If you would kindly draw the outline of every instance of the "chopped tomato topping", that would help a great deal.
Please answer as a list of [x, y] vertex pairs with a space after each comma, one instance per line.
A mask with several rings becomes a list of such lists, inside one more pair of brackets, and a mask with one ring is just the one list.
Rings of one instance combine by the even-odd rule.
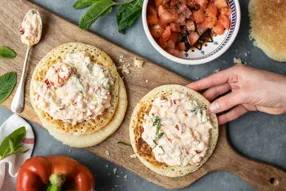
[[164, 32], [164, 28], [157, 24], [155, 25], [153, 25], [149, 26], [150, 31], [152, 36], [155, 38], [160, 38]]
[[194, 20], [196, 23], [200, 23], [204, 21], [205, 17], [205, 14], [203, 9], [199, 9], [201, 10], [196, 11], [193, 13], [194, 19]]
[[186, 23], [186, 26], [189, 31], [195, 31], [195, 25], [194, 21], [190, 20], [189, 19]]
[[223, 8], [228, 7], [228, 3], [227, 0], [215, 0], [215, 6], [219, 9]]
[[178, 17], [176, 11], [172, 9], [169, 9], [161, 5], [160, 5], [158, 9], [158, 14], [160, 19], [163, 24], [171, 23], [171, 22], [175, 21]]
[[208, 4], [208, 0], [195, 0], [195, 2], [199, 5], [204, 8], [206, 8]]
[[171, 30], [171, 31], [176, 32], [180, 32], [181, 31], [180, 28], [180, 24], [176, 23], [172, 23], [170, 24]]
[[185, 51], [186, 49], [186, 47], [185, 42], [182, 42], [178, 44], [178, 47], [180, 51]]
[[162, 35], [162, 40], [166, 41], [169, 40], [169, 39], [171, 35], [171, 27], [169, 26], [168, 25]]
[[147, 17], [147, 21], [149, 25], [152, 24], [156, 24], [158, 23], [158, 19], [157, 12], [155, 8], [152, 4], [149, 4], [147, 8], [147, 14], [148, 12]]
[[171, 40], [168, 40], [167, 43], [167, 48], [170, 49], [174, 49], [175, 47], [175, 42]]
[[206, 19], [203, 23], [197, 25], [197, 30], [201, 36], [205, 31], [206, 33], [207, 29], [211, 28], [209, 26], [209, 24]]
[[230, 7], [227, 7], [220, 9], [221, 16], [222, 15], [230, 16], [232, 11]]
[[169, 40], [171, 40], [177, 43], [177, 42], [181, 42], [180, 41], [179, 33], [173, 32], [172, 32]]
[[196, 32], [191, 32], [191, 33], [188, 37], [190, 44], [193, 45], [198, 41], [200, 37], [198, 33]]
[[225, 27], [224, 27], [219, 21], [216, 26], [213, 28], [213, 32], [218, 35], [220, 35], [224, 34]]
[[218, 13], [218, 9], [217, 8], [214, 4], [210, 3], [207, 8], [206, 13], [208, 17], [217, 17]]
[[222, 24], [223, 25], [225, 29], [230, 29], [230, 21], [228, 17], [224, 15], [220, 15], [218, 19], [218, 22]]

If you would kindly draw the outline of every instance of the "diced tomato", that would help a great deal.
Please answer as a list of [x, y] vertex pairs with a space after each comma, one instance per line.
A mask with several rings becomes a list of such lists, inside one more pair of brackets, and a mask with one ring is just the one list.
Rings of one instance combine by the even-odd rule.
[[196, 0], [187, 0], [186, 2], [187, 6], [191, 9], [195, 9], [196, 10], [200, 8], [200, 7], [196, 2]]
[[176, 19], [176, 23], [183, 24], [185, 24], [186, 17], [185, 16], [183, 13], [180, 13], [177, 20]]
[[171, 35], [171, 27], [169, 26], [168, 25], [162, 35], [162, 40], [166, 41], [169, 40], [169, 39]]
[[158, 17], [157, 12], [155, 8], [152, 4], [149, 4], [147, 8], [147, 21], [149, 25], [154, 24], [158, 24]]
[[204, 20], [202, 23], [197, 25], [197, 30], [201, 36], [205, 31], [206, 33], [206, 30], [210, 28], [209, 26], [209, 22], [208, 24], [207, 20]]
[[203, 9], [199, 9], [201, 10], [196, 11], [193, 13], [194, 19], [196, 23], [200, 23], [204, 21], [205, 17], [205, 14]]
[[217, 8], [214, 4], [210, 3], [209, 4], [206, 11], [208, 17], [217, 17], [218, 13], [218, 9]]
[[175, 49], [175, 42], [171, 40], [168, 40], [167, 43], [167, 48], [170, 49]]
[[215, 0], [215, 6], [219, 9], [223, 8], [228, 7], [228, 2], [227, 1], [229, 0]]
[[224, 28], [228, 30], [229, 28], [230, 30], [230, 22], [229, 17], [228, 17], [224, 15], [220, 15], [218, 19], [218, 22], [222, 24], [224, 27]]
[[174, 21], [178, 18], [178, 16], [175, 10], [172, 10], [165, 7], [161, 5], [160, 5], [158, 9], [158, 14], [160, 19], [162, 23], [166, 23], [164, 24], [170, 23]]
[[220, 35], [224, 34], [225, 28], [219, 21], [216, 26], [213, 28], [213, 32], [218, 35]]
[[195, 31], [195, 25], [194, 21], [190, 20], [189, 19], [186, 23], [186, 26], [189, 31]]
[[158, 40], [158, 44], [159, 44], [161, 48], [166, 49], [167, 45], [167, 42], [161, 38]]
[[201, 7], [206, 8], [208, 4], [208, 0], [195, 0], [195, 2], [201, 6]]
[[210, 28], [212, 28], [216, 25], [217, 21], [217, 17], [208, 17], [203, 21], [203, 25], [208, 26]]
[[167, 52], [177, 57], [179, 56], [179, 51], [175, 49], [167, 49]]
[[149, 26], [150, 31], [152, 36], [155, 38], [160, 38], [164, 32], [164, 27], [163, 29], [160, 25], [156, 24], [157, 25], [153, 25]]
[[190, 44], [193, 45], [198, 41], [200, 37], [198, 33], [196, 32], [191, 32], [189, 36], [188, 37]]
[[171, 31], [176, 32], [180, 32], [180, 24], [176, 23], [172, 23], [170, 24], [171, 30]]
[[178, 47], [180, 51], [185, 51], [186, 49], [186, 47], [185, 42], [182, 42], [178, 44]]
[[179, 42], [180, 41], [179, 34], [180, 33], [172, 32], [170, 37], [169, 40], [171, 40], [175, 42]]
[[226, 7], [221, 9], [220, 10], [220, 14], [223, 15], [230, 16], [232, 11], [230, 7]]
[[168, 3], [170, 0], [155, 0], [155, 3], [158, 8], [160, 5], [164, 5]]

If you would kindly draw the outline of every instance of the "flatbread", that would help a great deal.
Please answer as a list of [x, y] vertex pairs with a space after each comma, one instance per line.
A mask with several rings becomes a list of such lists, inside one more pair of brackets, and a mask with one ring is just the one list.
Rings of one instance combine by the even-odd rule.
[[286, 8], [286, 0], [251, 0], [249, 4], [249, 8], [250, 24], [251, 28], [250, 33], [250, 38], [255, 40], [253, 44], [263, 50], [265, 54], [274, 60], [281, 62], [286, 62], [286, 45], [285, 41], [286, 37], [286, 16], [285, 12]]
[[217, 118], [215, 114], [210, 114], [210, 118], [213, 125], [213, 127], [210, 131], [210, 140], [207, 151], [205, 156], [202, 160], [199, 165], [190, 165], [183, 167], [179, 166], [175, 166], [171, 167], [164, 163], [161, 163], [156, 160], [151, 148], [141, 137], [144, 130], [142, 125], [144, 117], [144, 114], [149, 112], [150, 108], [152, 107], [152, 103], [154, 99], [160, 96], [170, 94], [175, 91], [189, 95], [193, 99], [197, 101], [198, 105], [202, 108], [207, 108], [210, 104], [208, 100], [198, 93], [190, 89], [180, 85], [164, 85], [154, 89], [144, 96], [139, 102], [136, 106], [132, 114], [129, 128], [129, 132], [131, 144], [134, 151], [136, 155], [143, 164], [153, 171], [159, 174], [170, 177], [176, 177], [183, 176], [195, 171], [201, 167], [207, 160], [211, 155], [215, 148], [217, 142], [219, 131]]
[[[39, 63], [35, 69], [32, 78], [30, 89], [30, 95], [31, 103], [35, 111], [43, 123], [48, 124], [52, 127], [66, 134], [80, 135], [84, 135], [93, 133], [99, 130], [108, 124], [112, 119], [118, 104], [119, 84], [119, 78], [120, 78], [115, 65], [109, 56], [104, 52], [97, 48], [93, 46], [81, 43], [75, 42], [63, 44], [55, 48], [46, 55]], [[34, 83], [37, 81], [43, 81], [44, 78], [48, 70], [52, 65], [56, 64], [59, 60], [64, 58], [66, 54], [72, 52], [76, 53], [84, 51], [90, 56], [91, 60], [102, 66], [108, 70], [115, 83], [110, 87], [111, 99], [111, 106], [105, 111], [103, 115], [99, 116], [98, 119], [86, 121], [82, 123], [78, 123], [75, 125], [59, 120], [53, 119], [53, 117], [43, 111], [35, 105], [36, 94], [34, 90]]]
[[43, 122], [43, 126], [47, 127], [48, 130], [50, 134], [63, 143], [72, 147], [76, 147], [81, 148], [93, 146], [98, 144], [105, 140], [107, 138], [117, 130], [120, 126], [124, 118], [126, 112], [127, 106], [127, 96], [124, 84], [122, 79], [120, 77], [119, 84], [119, 101], [118, 106], [112, 120], [104, 127], [94, 133], [90, 134], [77, 136], [63, 133], [54, 128], [51, 127], [49, 123]]

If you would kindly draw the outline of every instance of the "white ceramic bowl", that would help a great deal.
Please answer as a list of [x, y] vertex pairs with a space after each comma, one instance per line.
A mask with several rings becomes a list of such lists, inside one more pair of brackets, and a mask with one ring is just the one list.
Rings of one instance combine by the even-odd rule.
[[184, 58], [176, 57], [170, 54], [160, 47], [154, 39], [151, 34], [147, 22], [147, 7], [149, 0], [144, 0], [143, 8], [142, 13], [143, 27], [146, 35], [149, 41], [152, 45], [160, 54], [169, 59], [177, 63], [190, 65], [194, 65], [203, 64], [211, 61], [217, 58], [223, 54], [231, 45], [235, 39], [238, 33], [240, 25], [241, 17], [241, 13], [240, 9], [239, 0], [229, 0], [229, 4], [232, 10], [232, 13], [230, 17], [231, 23], [231, 28], [222, 35], [218, 35], [213, 37], [211, 42], [206, 43], [207, 46], [203, 45], [200, 50], [199, 48], [187, 51], [188, 55]]

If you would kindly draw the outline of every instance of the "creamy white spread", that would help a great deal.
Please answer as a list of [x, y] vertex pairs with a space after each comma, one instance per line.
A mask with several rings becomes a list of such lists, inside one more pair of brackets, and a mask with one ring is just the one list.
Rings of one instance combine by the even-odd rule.
[[41, 37], [42, 29], [42, 23], [41, 18], [37, 11], [35, 10], [30, 10], [25, 16], [20, 28], [21, 38], [22, 43], [26, 44], [28, 46], [32, 46], [38, 43]]
[[170, 166], [185, 166], [189, 164], [194, 165], [198, 165], [199, 163], [206, 154], [208, 147], [210, 136], [210, 130], [213, 126], [206, 111], [198, 106], [197, 102], [195, 101], [189, 96], [185, 94], [175, 92], [167, 97], [159, 97], [154, 100], [152, 107], [148, 114], [145, 113], [143, 125], [144, 131], [142, 135], [143, 140], [151, 147], [157, 161], [165, 163]]
[[46, 112], [55, 119], [68, 122], [74, 125], [81, 122], [94, 119], [103, 114], [104, 111], [111, 106], [110, 86], [113, 84], [113, 80], [108, 71], [104, 67], [92, 62], [85, 52], [79, 53], [70, 53], [66, 55], [65, 59], [59, 61], [54, 65], [49, 68], [43, 81], [36, 81], [34, 84], [34, 89], [36, 93], [35, 98], [37, 107]]

